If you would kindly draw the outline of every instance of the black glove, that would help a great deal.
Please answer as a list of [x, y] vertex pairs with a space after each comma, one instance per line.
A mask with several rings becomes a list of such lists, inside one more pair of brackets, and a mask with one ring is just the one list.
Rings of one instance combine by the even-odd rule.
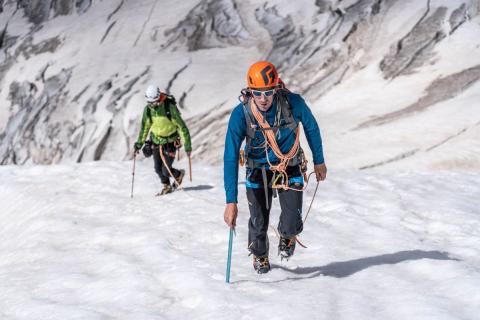
[[152, 156], [153, 152], [152, 142], [149, 140], [147, 140], [144, 145], [142, 151], [144, 155], [144, 156], [148, 158], [148, 157]]

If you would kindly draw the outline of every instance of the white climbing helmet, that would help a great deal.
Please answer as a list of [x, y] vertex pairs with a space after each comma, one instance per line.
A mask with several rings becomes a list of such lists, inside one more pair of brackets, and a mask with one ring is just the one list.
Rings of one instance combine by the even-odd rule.
[[145, 95], [147, 102], [154, 102], [158, 100], [160, 96], [160, 91], [158, 87], [154, 85], [149, 85], [146, 90]]

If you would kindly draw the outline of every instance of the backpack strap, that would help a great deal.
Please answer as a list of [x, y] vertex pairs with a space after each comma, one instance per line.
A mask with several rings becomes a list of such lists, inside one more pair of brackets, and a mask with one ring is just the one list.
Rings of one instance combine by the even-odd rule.
[[246, 122], [247, 139], [253, 139], [255, 136], [255, 132], [257, 131], [258, 125], [256, 125], [249, 110], [248, 104], [250, 100], [248, 98], [245, 103], [242, 106]]
[[152, 114], [151, 113], [152, 111], [150, 106], [148, 106], [147, 109], [147, 115], [149, 119], [151, 125], [152, 124], [153, 124]]
[[[278, 98], [277, 102], [281, 111], [285, 124], [280, 127], [287, 128], [295, 132], [298, 126], [298, 123], [293, 116], [293, 114], [290, 102], [288, 99], [288, 95], [289, 91], [286, 89], [278, 89], [277, 94], [278, 94]], [[302, 161], [301, 157], [303, 152], [301, 147], [299, 147], [296, 156], [290, 160], [289, 165], [292, 166], [301, 165]]]
[[[164, 103], [165, 112], [166, 116], [169, 120], [170, 121], [172, 120], [171, 109], [171, 105], [176, 106], [176, 101], [173, 95], [169, 95], [164, 93], [161, 93], [159, 100]], [[153, 123], [151, 112], [151, 110], [149, 110], [153, 107], [149, 107], [148, 114], [151, 123], [152, 121]]]
[[164, 94], [165, 96], [164, 104], [165, 108], [165, 112], [168, 119], [171, 121], [172, 118], [171, 113], [171, 105], [177, 106], [176, 105], [176, 101], [173, 95]]
[[288, 92], [287, 90], [279, 89], [277, 92], [277, 104], [278, 104], [277, 108], [278, 112], [280, 112], [283, 117], [285, 124], [280, 127], [286, 128], [284, 127], [291, 129], [289, 130], [295, 131], [298, 126], [298, 124], [294, 118], [293, 116], [292, 109], [290, 103], [288, 99]]
[[[297, 121], [294, 119], [290, 103], [288, 99], [288, 89], [278, 89], [276, 99], [277, 107], [276, 122], [272, 128], [276, 134], [281, 128], [287, 128], [293, 131], [297, 129], [298, 125]], [[251, 148], [251, 142], [254, 138], [257, 131], [263, 131], [264, 129], [259, 127], [253, 117], [249, 105], [251, 97], [247, 95], [242, 91], [243, 96], [242, 107], [245, 116], [246, 126], [246, 150], [245, 155], [247, 167], [254, 168], [261, 168], [263, 164], [254, 161], [248, 157], [249, 152]], [[290, 165], [294, 165], [298, 164], [297, 157], [296, 157], [291, 160]]]

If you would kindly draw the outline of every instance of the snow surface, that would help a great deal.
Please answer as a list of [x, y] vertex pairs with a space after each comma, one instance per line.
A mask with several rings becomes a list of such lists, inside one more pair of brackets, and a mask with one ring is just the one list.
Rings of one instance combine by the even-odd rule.
[[[276, 253], [277, 237], [270, 229], [272, 271], [264, 275], [255, 275], [247, 249], [247, 210], [244, 186], [240, 181], [239, 216], [233, 250], [231, 284], [225, 284], [228, 230], [223, 221], [224, 197], [221, 167], [193, 166], [194, 182], [185, 182], [185, 189], [163, 197], [153, 197], [161, 186], [154, 173], [151, 159], [137, 161], [134, 198], [130, 198], [132, 162], [101, 162], [66, 165], [20, 167], [0, 166], [0, 319], [330, 319], [480, 319], [480, 196], [480, 173], [455, 172], [401, 173], [342, 171], [331, 171], [328, 180], [321, 184], [301, 238], [307, 249], [299, 247], [290, 262], [281, 262]], [[308, 207], [315, 188], [310, 184], [304, 200], [304, 208]], [[275, 200], [272, 215], [272, 227], [278, 222], [279, 206]], [[187, 167], [184, 159], [177, 167]]]
[[[308, 248], [299, 248], [290, 262], [280, 261], [276, 254], [277, 235], [270, 229], [272, 271], [265, 275], [255, 275], [246, 249], [248, 211], [242, 181], [240, 187], [238, 227], [233, 249], [232, 284], [225, 284], [228, 230], [223, 221], [224, 199], [222, 167], [194, 164], [194, 182], [186, 182], [186, 189], [161, 198], [152, 196], [161, 188], [150, 158], [137, 162], [134, 199], [130, 198], [132, 162], [104, 162], [74, 164], [82, 148], [70, 152], [61, 166], [0, 166], [0, 319], [367, 319], [480, 319], [480, 119], [478, 109], [480, 86], [478, 82], [453, 98], [438, 102], [416, 115], [379, 126], [355, 130], [359, 123], [409, 106], [426, 94], [427, 87], [435, 80], [480, 65], [479, 18], [477, 14], [435, 46], [432, 60], [410, 74], [386, 81], [378, 67], [391, 45], [409, 31], [425, 11], [426, 2], [407, 0], [392, 4], [370, 45], [358, 53], [351, 74], [321, 97], [306, 97], [321, 126], [329, 177], [322, 183], [300, 239]], [[245, 26], [253, 38], [240, 45], [187, 52], [185, 47], [175, 51], [161, 50], [167, 39], [164, 31], [173, 29], [199, 1], [151, 1], [96, 1], [86, 14], [54, 18], [34, 33], [34, 45], [59, 35], [63, 45], [54, 53], [46, 52], [28, 59], [21, 55], [4, 75], [4, 83], [27, 81], [37, 84], [40, 93], [44, 85], [36, 78], [42, 69], [47, 79], [65, 68], [75, 68], [68, 86], [69, 99], [86, 90], [76, 104], [68, 105], [68, 112], [52, 115], [51, 119], [76, 117], [89, 123], [82, 146], [99, 140], [115, 115], [108, 108], [114, 89], [122, 88], [150, 65], [151, 72], [135, 84], [127, 95], [117, 102], [115, 112], [122, 112], [116, 125], [122, 131], [107, 148], [104, 159], [123, 159], [130, 155], [128, 147], [137, 134], [145, 87], [152, 81], [164, 89], [180, 69], [189, 65], [174, 81], [170, 91], [178, 97], [186, 91], [184, 116], [187, 121], [219, 106], [218, 114], [237, 105], [238, 92], [244, 85], [244, 75], [252, 61], [267, 57], [273, 41], [253, 14], [264, 2], [236, 1]], [[274, 0], [267, 7], [276, 6], [281, 17], [291, 17], [295, 26], [306, 31], [325, 25], [312, 1], [303, 0], [293, 7], [291, 0]], [[81, 109], [107, 79], [114, 83], [97, 104], [97, 112], [85, 119]], [[19, 106], [7, 104], [9, 90], [0, 90], [0, 129], [4, 130], [11, 111]], [[19, 15], [9, 20], [8, 35], [23, 37], [31, 25]], [[223, 146], [219, 144], [203, 157], [206, 163], [221, 163]], [[432, 9], [442, 5], [457, 9], [461, 1], [431, 1]], [[384, 161], [383, 170], [352, 171]], [[273, 204], [272, 227], [278, 222], [279, 205]], [[303, 201], [306, 209], [314, 192], [311, 184]], [[85, 151], [84, 162], [93, 159], [93, 149]], [[335, 1], [335, 6], [348, 7], [353, 1]], [[121, 2], [123, 7], [110, 20], [109, 16]], [[106, 38], [101, 42], [112, 22], [116, 21]], [[397, 161], [387, 160], [416, 152]], [[13, 12], [7, 11], [0, 19], [7, 19]]]

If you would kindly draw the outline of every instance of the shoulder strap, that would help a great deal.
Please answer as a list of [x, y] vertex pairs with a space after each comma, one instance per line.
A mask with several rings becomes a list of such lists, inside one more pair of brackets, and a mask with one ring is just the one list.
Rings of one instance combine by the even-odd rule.
[[176, 105], [176, 101], [173, 95], [164, 94], [165, 96], [164, 107], [165, 105], [165, 111], [167, 118], [171, 121], [172, 118], [171, 113], [171, 104]]
[[171, 115], [170, 104], [169, 100], [166, 100], [165, 103], [165, 111], [167, 118], [171, 121], [172, 116]]
[[147, 109], [147, 115], [149, 119], [150, 123], [154, 123], [153, 122], [151, 111], [152, 111], [150, 106], [148, 104]]
[[294, 118], [292, 112], [290, 103], [288, 99], [288, 92], [287, 90], [279, 89], [277, 95], [278, 93], [278, 99], [277, 101], [279, 110], [283, 116], [285, 123], [284, 127], [286, 127], [292, 130], [294, 130], [297, 128], [298, 124]]
[[[174, 97], [174, 96], [163, 93], [161, 94], [164, 96], [160, 98], [162, 102], [163, 99], [166, 117], [171, 121], [172, 119], [171, 111], [171, 107], [172, 103], [175, 107], [176, 104], [176, 101]], [[151, 111], [152, 111], [150, 106], [148, 106], [148, 116], [151, 122], [153, 121]]]
[[256, 125], [253, 119], [252, 118], [251, 112], [248, 105], [249, 103], [249, 99], [247, 99], [242, 105], [242, 107], [245, 117], [246, 122], [246, 126], [247, 138], [252, 139], [255, 137], [255, 131]]
[[[286, 128], [293, 130], [297, 128], [298, 124], [294, 118], [291, 110], [291, 106], [288, 97], [288, 91], [280, 89], [277, 94], [277, 119], [280, 119], [281, 115], [286, 123], [283, 125], [275, 124], [275, 126]], [[245, 116], [247, 131], [247, 135], [250, 139], [254, 138], [257, 127], [256, 123], [254, 120], [249, 107], [250, 97], [247, 97], [242, 103], [242, 108]], [[273, 129], [278, 129], [277, 127]]]
[[[284, 128], [288, 128], [294, 132], [297, 130], [298, 124], [293, 115], [291, 105], [288, 96], [289, 91], [286, 89], [280, 89], [278, 93], [278, 97], [279, 97], [278, 101], [285, 123]], [[298, 165], [302, 163], [302, 158], [303, 152], [301, 147], [299, 147], [297, 153], [295, 157], [291, 159], [288, 165], [293, 166]]]
[[[279, 89], [277, 93], [277, 114], [276, 119], [278, 119], [278, 123], [276, 122], [272, 129], [276, 131], [281, 128], [287, 128], [293, 131], [297, 130], [298, 124], [294, 118], [291, 110], [291, 106], [288, 97], [288, 90], [284, 89]], [[257, 127], [258, 126], [251, 112], [249, 104], [251, 97], [244, 95], [243, 100], [239, 100], [242, 102], [242, 108], [245, 116], [246, 126], [246, 145], [247, 149], [245, 154], [247, 166], [251, 168], [259, 167], [254, 161], [248, 158], [248, 153], [251, 147], [250, 145], [252, 140], [255, 136], [256, 132], [263, 129]], [[279, 120], [283, 118], [283, 123]]]

